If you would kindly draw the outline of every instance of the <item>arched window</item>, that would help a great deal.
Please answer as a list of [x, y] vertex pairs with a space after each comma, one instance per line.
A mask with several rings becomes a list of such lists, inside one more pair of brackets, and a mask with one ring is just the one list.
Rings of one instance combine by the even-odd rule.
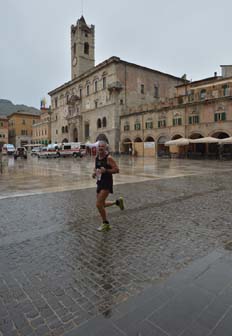
[[68, 126], [65, 126], [65, 132], [68, 133]]
[[97, 128], [101, 128], [101, 120], [100, 117], [97, 121]]
[[89, 54], [89, 44], [90, 43], [86, 42], [84, 44], [84, 54], [90, 55]]
[[107, 126], [107, 122], [106, 117], [103, 117], [102, 124], [103, 127], [106, 127]]

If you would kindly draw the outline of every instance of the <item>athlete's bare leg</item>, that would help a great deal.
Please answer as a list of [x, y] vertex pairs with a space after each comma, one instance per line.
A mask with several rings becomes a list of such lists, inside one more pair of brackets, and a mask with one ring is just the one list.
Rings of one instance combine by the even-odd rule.
[[111, 202], [105, 202], [109, 194], [109, 191], [107, 190], [100, 190], [99, 194], [98, 192], [97, 194], [96, 207], [97, 207], [100, 214], [102, 218], [103, 222], [106, 221], [107, 221], [105, 207], [106, 203], [107, 204]]

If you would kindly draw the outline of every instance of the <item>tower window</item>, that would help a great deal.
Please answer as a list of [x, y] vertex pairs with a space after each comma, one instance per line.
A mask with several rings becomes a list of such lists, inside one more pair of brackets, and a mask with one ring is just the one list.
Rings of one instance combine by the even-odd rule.
[[74, 55], [76, 55], [76, 43], [74, 43], [73, 52], [74, 50]]
[[101, 128], [101, 120], [102, 119], [98, 118], [97, 123], [97, 128]]
[[107, 122], [106, 117], [103, 117], [102, 123], [103, 127], [106, 127], [107, 126]]
[[89, 54], [89, 44], [90, 43], [86, 42], [84, 44], [84, 54], [90, 55]]

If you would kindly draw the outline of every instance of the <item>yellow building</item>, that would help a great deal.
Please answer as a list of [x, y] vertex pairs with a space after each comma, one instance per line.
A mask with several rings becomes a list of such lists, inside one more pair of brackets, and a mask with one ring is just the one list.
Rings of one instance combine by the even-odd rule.
[[6, 116], [0, 116], [0, 150], [2, 146], [2, 145], [8, 143], [8, 120]]
[[121, 116], [120, 147], [122, 153], [132, 153], [139, 156], [155, 156], [167, 151], [178, 154], [187, 154], [192, 153], [196, 156], [206, 154], [213, 157], [217, 153], [219, 146], [216, 144], [206, 144], [202, 143], [185, 146], [172, 146], [169, 148], [164, 145], [168, 140], [174, 140], [180, 138], [196, 139], [207, 137], [214, 137], [220, 139], [226, 138], [232, 136], [232, 66], [222, 66], [222, 75], [204, 79], [179, 85], [176, 88], [175, 97], [158, 102], [156, 104], [144, 105], [139, 108], [132, 109], [126, 114]]
[[40, 115], [31, 113], [29, 112], [21, 111], [17, 111], [8, 116], [9, 124], [9, 143], [13, 144], [15, 147], [19, 147], [23, 146], [27, 144], [31, 144], [32, 140], [32, 126], [40, 120]]
[[40, 118], [32, 127], [32, 143], [37, 144], [42, 144], [46, 145], [50, 143], [51, 143], [51, 110], [50, 108], [42, 107], [41, 109], [41, 113]]

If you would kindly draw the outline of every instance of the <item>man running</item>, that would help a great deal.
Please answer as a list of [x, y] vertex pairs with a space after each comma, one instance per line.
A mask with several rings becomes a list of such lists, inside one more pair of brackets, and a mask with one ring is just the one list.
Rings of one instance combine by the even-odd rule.
[[106, 149], [106, 144], [104, 141], [100, 141], [98, 145], [98, 154], [95, 160], [95, 166], [94, 171], [92, 175], [93, 178], [97, 178], [97, 194], [96, 207], [97, 207], [103, 222], [97, 231], [107, 231], [111, 229], [106, 213], [105, 208], [113, 205], [117, 205], [122, 211], [124, 209], [124, 205], [123, 198], [121, 197], [115, 201], [106, 201], [107, 197], [108, 197], [109, 193], [113, 193], [113, 178], [112, 174], [116, 174], [119, 173], [119, 169], [116, 163], [113, 158], [109, 154]]

